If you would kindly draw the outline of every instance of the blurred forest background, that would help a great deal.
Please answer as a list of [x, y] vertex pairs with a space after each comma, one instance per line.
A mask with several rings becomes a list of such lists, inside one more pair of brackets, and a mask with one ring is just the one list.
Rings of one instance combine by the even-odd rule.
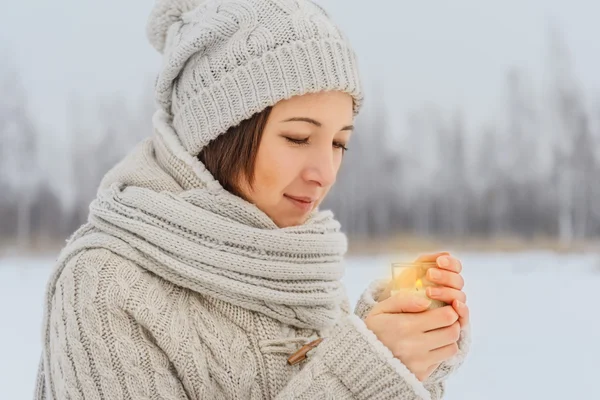
[[[399, 237], [436, 238], [491, 241], [512, 238], [520, 241], [543, 238], [566, 248], [600, 237], [600, 93], [588, 93], [572, 70], [570, 49], [558, 30], [550, 30], [547, 39], [545, 85], [534, 85], [529, 72], [516, 66], [505, 71], [503, 92], [497, 94], [499, 107], [493, 111], [494, 118], [478, 126], [470, 123], [468, 113], [459, 107], [450, 109], [442, 104], [427, 103], [416, 109], [393, 112], [383, 104], [385, 81], [367, 80], [366, 106], [356, 122], [357, 128], [349, 147], [338, 182], [323, 207], [334, 210], [350, 237], [383, 241]], [[151, 118], [154, 108], [152, 93], [153, 76], [149, 76], [140, 98], [132, 102], [120, 94], [82, 99], [74, 92], [68, 99], [67, 141], [48, 150], [40, 139], [46, 132], [32, 113], [18, 65], [5, 60], [0, 65], [0, 241], [4, 248], [27, 250], [60, 246], [70, 233], [86, 220], [88, 207], [102, 176], [140, 140], [152, 133]], [[42, 159], [61, 164], [66, 174], [59, 185], [53, 184], [54, 176]]]

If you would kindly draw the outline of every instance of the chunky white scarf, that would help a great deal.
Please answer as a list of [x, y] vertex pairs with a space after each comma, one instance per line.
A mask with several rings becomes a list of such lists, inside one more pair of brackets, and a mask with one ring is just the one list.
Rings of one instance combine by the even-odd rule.
[[[160, 111], [154, 117], [155, 135], [141, 144], [106, 175], [92, 204], [88, 222], [74, 234], [60, 256], [59, 265], [64, 265], [73, 255], [86, 248], [103, 247], [131, 260], [148, 270], [175, 284], [270, 316], [286, 324], [302, 328], [325, 329], [332, 326], [341, 315], [346, 293], [340, 280], [343, 275], [342, 258], [347, 246], [346, 238], [330, 212], [315, 211], [304, 225], [279, 229], [269, 217], [253, 205], [223, 189], [198, 159], [185, 152], [171, 126], [169, 117]], [[53, 289], [51, 284], [47, 295], [52, 297]]]

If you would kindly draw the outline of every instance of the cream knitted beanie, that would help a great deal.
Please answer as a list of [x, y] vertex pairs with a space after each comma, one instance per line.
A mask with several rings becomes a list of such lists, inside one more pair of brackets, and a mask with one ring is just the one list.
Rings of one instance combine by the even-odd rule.
[[183, 145], [190, 154], [197, 155], [205, 145], [233, 126], [281, 100], [307, 93], [331, 90], [340, 90], [348, 93], [354, 97], [354, 114], [358, 113], [363, 97], [356, 57], [345, 36], [322, 8], [309, 0], [158, 0], [150, 16], [147, 27], [147, 35], [153, 46], [163, 54], [163, 65], [156, 82], [155, 92], [158, 103], [173, 119], [172, 123]]

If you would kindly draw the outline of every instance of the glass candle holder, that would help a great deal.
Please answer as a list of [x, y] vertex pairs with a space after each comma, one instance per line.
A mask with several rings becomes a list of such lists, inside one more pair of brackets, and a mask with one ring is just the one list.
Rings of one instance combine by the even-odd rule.
[[427, 278], [427, 269], [437, 267], [436, 262], [402, 262], [398, 263], [392, 263], [392, 286], [390, 294], [393, 296], [398, 293], [408, 293], [411, 295], [423, 297], [432, 301], [428, 309], [438, 308], [447, 305], [445, 302], [429, 298], [426, 293], [426, 288], [438, 286]]

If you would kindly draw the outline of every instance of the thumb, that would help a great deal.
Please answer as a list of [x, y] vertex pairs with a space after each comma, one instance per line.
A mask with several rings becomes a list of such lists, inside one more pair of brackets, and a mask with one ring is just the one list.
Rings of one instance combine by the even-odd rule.
[[383, 313], [413, 313], [426, 311], [431, 303], [430, 299], [405, 292], [400, 292], [376, 304], [372, 309], [371, 314], [375, 315]]

